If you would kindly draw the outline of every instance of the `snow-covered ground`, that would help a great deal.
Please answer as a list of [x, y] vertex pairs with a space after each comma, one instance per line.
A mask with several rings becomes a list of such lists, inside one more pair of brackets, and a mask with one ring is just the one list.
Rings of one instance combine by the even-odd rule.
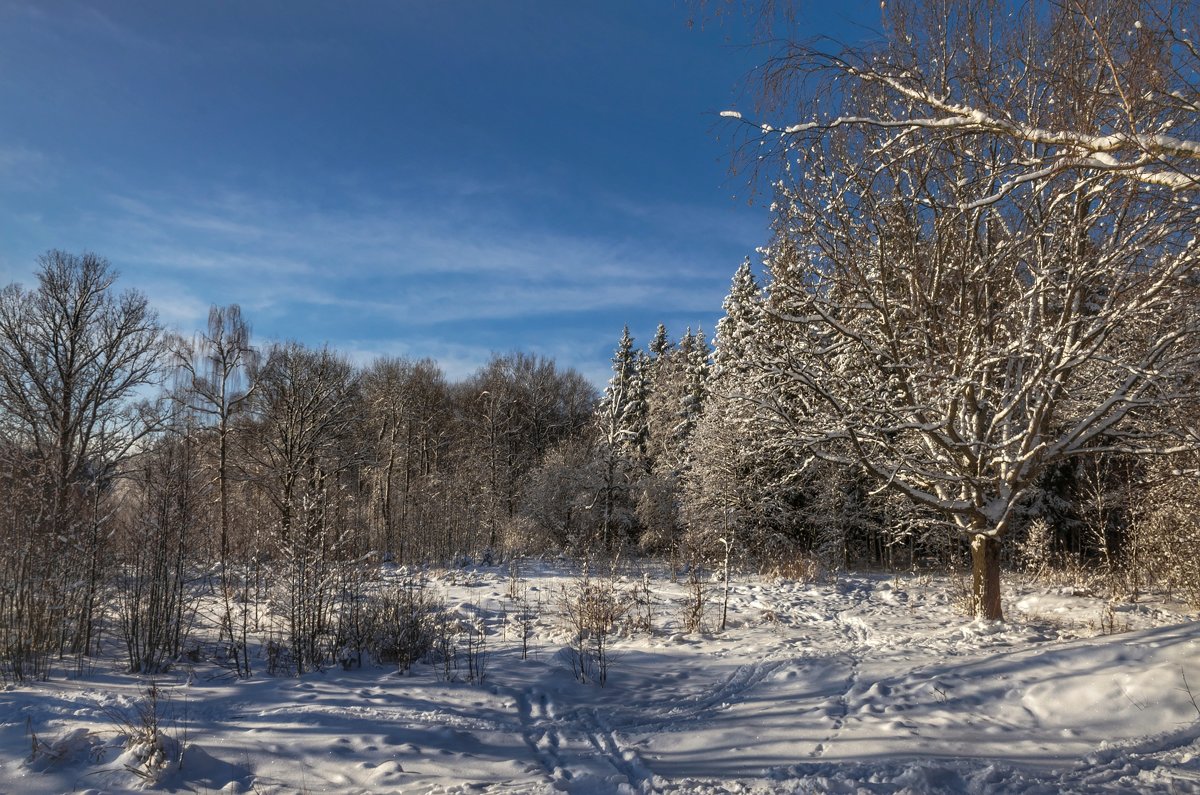
[[[437, 667], [420, 664], [407, 676], [381, 666], [235, 681], [222, 669], [200, 662], [155, 678], [169, 764], [154, 783], [145, 778], [144, 749], [126, 747], [118, 717], [145, 703], [146, 681], [122, 673], [119, 659], [96, 665], [84, 679], [63, 678], [0, 691], [0, 791], [8, 793], [119, 792], [151, 787], [174, 792], [571, 792], [575, 793], [940, 792], [1200, 792], [1200, 713], [1184, 680], [1200, 700], [1200, 623], [1160, 604], [1108, 609], [1104, 601], [1062, 589], [1015, 585], [1006, 594], [1008, 625], [967, 624], [958, 609], [954, 580], [916, 576], [850, 575], [811, 583], [744, 576], [733, 584], [726, 632], [716, 632], [720, 585], [708, 583], [708, 631], [685, 633], [680, 628], [689, 588], [651, 571], [651, 632], [628, 629], [615, 638], [606, 686], [576, 681], [565, 647], [569, 638], [558, 615], [562, 592], [573, 581], [566, 565], [528, 563], [519, 586], [541, 609], [525, 660], [506, 568], [446, 571], [431, 580], [450, 606], [488, 626], [483, 684], [447, 681]], [[616, 583], [628, 595], [644, 582], [634, 571]]]

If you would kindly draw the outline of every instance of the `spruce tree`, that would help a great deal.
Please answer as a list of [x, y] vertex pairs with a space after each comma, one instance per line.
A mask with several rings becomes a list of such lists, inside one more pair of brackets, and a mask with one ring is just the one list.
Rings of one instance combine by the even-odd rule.
[[624, 539], [618, 536], [618, 531], [627, 534], [633, 527], [632, 486], [638, 472], [645, 466], [647, 433], [646, 408], [645, 357], [636, 350], [629, 329], [626, 325], [612, 361], [614, 371], [596, 411], [603, 482], [601, 486], [601, 541], [606, 550]]

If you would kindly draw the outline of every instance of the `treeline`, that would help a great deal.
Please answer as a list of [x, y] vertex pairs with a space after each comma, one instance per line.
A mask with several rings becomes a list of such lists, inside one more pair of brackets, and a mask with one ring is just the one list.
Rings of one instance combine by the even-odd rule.
[[42, 675], [50, 659], [93, 654], [115, 619], [135, 670], [151, 670], [177, 652], [189, 609], [186, 584], [205, 571], [223, 597], [222, 635], [235, 657], [243, 653], [263, 585], [286, 581], [281, 606], [296, 660], [318, 659], [318, 650], [298, 648], [328, 634], [347, 561], [411, 563], [495, 557], [529, 549], [546, 537], [562, 548], [586, 548], [602, 531], [598, 498], [563, 513], [544, 504], [559, 497], [542, 463], [590, 454], [594, 431], [595, 390], [580, 374], [540, 357], [518, 353], [496, 356], [463, 382], [450, 382], [434, 361], [385, 358], [358, 368], [336, 351], [289, 342], [257, 346], [238, 307], [213, 307], [206, 330], [189, 340], [166, 333], [143, 294], [117, 289], [115, 271], [100, 257], [53, 251], [41, 258], [36, 287], [9, 285], [0, 295], [0, 499], [0, 657], [15, 678]]

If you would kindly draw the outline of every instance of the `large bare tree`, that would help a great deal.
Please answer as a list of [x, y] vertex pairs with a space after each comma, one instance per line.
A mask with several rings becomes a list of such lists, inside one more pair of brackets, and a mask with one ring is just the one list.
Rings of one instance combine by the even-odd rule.
[[38, 283], [32, 290], [14, 283], [0, 291], [0, 428], [7, 451], [14, 457], [14, 476], [30, 478], [41, 486], [33, 533], [3, 552], [29, 561], [40, 551], [39, 562], [22, 570], [64, 583], [84, 583], [61, 594], [59, 651], [86, 652], [91, 644], [100, 583], [105, 514], [100, 508], [117, 468], [154, 424], [155, 414], [141, 397], [143, 388], [159, 379], [163, 337], [157, 318], [143, 295], [133, 290], [117, 294], [113, 288], [117, 275], [106, 260], [91, 253], [80, 255], [54, 250], [39, 258]]
[[775, 171], [777, 235], [768, 253], [770, 327], [755, 354], [774, 395], [763, 401], [795, 444], [816, 457], [863, 469], [881, 484], [939, 512], [972, 541], [975, 613], [987, 619], [1001, 619], [999, 545], [1040, 474], [1050, 464], [1101, 449], [1160, 454], [1185, 444], [1187, 435], [1163, 410], [1187, 396], [1198, 364], [1196, 205], [1200, 151], [1197, 53], [1181, 17], [1193, 7], [1133, 0], [1003, 3], [996, 0], [904, 0], [885, 5], [885, 34], [878, 47], [831, 51], [816, 45], [793, 45], [767, 70], [775, 104], [765, 106], [769, 121], [751, 123], [749, 145], [780, 155]]

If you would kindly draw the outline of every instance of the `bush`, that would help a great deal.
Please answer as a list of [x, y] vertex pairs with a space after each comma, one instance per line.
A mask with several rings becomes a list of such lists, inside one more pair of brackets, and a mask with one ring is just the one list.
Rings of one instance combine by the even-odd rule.
[[433, 651], [446, 610], [444, 604], [421, 583], [409, 582], [386, 591], [373, 599], [368, 608], [372, 627], [369, 644], [372, 657], [378, 663], [395, 665], [400, 673], [407, 672], [413, 664], [427, 657]]
[[591, 579], [585, 567], [582, 575], [570, 586], [563, 589], [561, 604], [566, 628], [571, 637], [566, 652], [575, 677], [585, 683], [595, 681], [603, 687], [606, 683], [611, 659], [610, 640], [617, 623], [629, 608], [630, 602], [628, 595], [619, 591], [611, 578]]

